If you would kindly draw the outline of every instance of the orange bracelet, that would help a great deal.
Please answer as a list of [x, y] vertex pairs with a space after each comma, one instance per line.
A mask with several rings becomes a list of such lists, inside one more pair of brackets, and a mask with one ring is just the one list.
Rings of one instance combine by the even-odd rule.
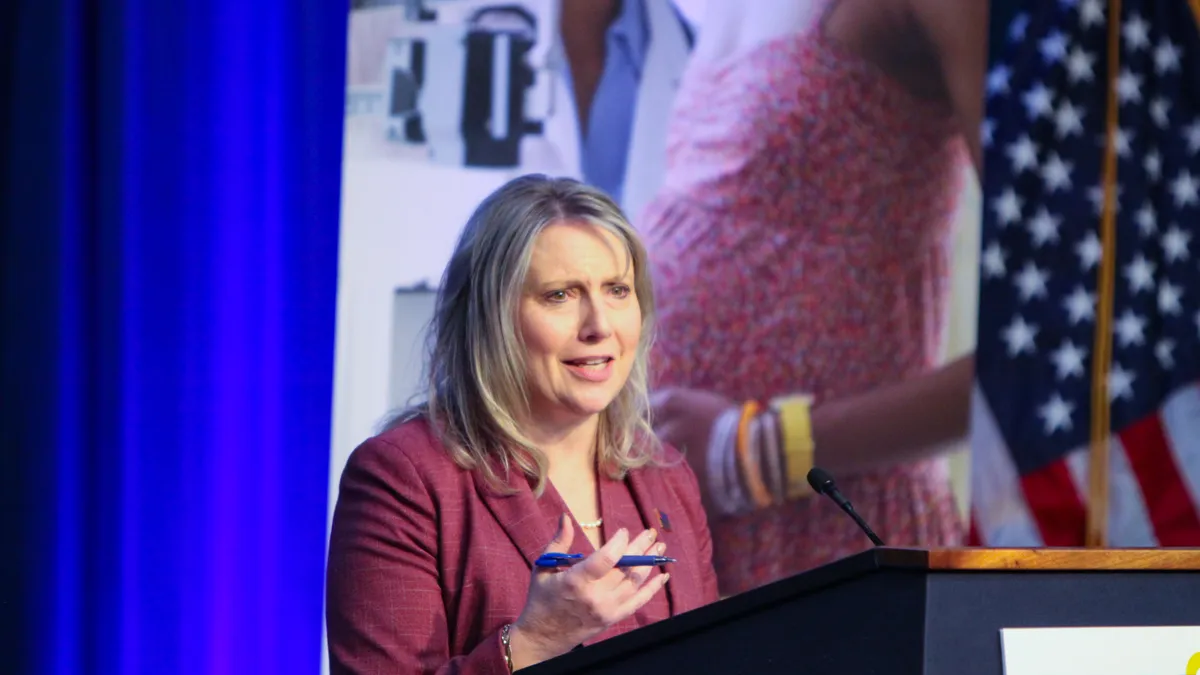
[[760, 408], [760, 404], [754, 401], [748, 401], [743, 404], [737, 432], [736, 454], [744, 483], [755, 505], [760, 508], [765, 508], [773, 505], [773, 498], [762, 477], [761, 471], [755, 459], [751, 456], [749, 438], [750, 424]]

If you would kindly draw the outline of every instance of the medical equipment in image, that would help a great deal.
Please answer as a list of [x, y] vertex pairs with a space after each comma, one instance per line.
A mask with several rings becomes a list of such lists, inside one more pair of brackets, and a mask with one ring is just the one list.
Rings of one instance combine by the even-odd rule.
[[405, 8], [405, 26], [389, 39], [385, 55], [385, 130], [390, 141], [425, 147], [432, 162], [452, 166], [509, 168], [521, 165], [521, 140], [527, 136], [543, 134], [543, 122], [551, 114], [554, 82], [550, 64], [556, 47], [558, 0], [401, 0]]

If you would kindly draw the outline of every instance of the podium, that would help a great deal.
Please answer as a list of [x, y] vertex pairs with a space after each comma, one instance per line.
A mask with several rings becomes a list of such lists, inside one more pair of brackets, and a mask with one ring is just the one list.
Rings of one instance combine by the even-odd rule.
[[575, 651], [521, 672], [535, 675], [642, 673], [685, 675], [704, 673], [769, 675], [777, 674], [825, 675], [1002, 675], [1000, 629], [1021, 627], [1196, 625], [1200, 612], [1200, 549], [991, 549], [973, 548], [930, 550], [879, 547]]

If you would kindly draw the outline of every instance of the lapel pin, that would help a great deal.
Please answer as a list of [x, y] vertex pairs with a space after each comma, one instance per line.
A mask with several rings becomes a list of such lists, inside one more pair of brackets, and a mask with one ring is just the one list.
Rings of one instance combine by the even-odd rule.
[[666, 512], [656, 509], [655, 509], [660, 527], [665, 532], [671, 532], [672, 529], [670, 520]]

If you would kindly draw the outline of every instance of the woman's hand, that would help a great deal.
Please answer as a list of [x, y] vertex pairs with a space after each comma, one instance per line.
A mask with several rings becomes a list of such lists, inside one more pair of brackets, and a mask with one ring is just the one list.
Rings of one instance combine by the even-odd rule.
[[[665, 573], [655, 574], [655, 567], [616, 568], [616, 563], [622, 555], [662, 555], [666, 544], [654, 543], [657, 533], [653, 530], [646, 530], [631, 542], [626, 529], [621, 529], [606, 544], [582, 561], [568, 568], [544, 569], [535, 567], [525, 608], [510, 630], [510, 647], [514, 670], [541, 662], [567, 652], [634, 613], [662, 589], [670, 575]], [[574, 525], [565, 513], [560, 520], [559, 530], [545, 552], [568, 553], [574, 536]]]

